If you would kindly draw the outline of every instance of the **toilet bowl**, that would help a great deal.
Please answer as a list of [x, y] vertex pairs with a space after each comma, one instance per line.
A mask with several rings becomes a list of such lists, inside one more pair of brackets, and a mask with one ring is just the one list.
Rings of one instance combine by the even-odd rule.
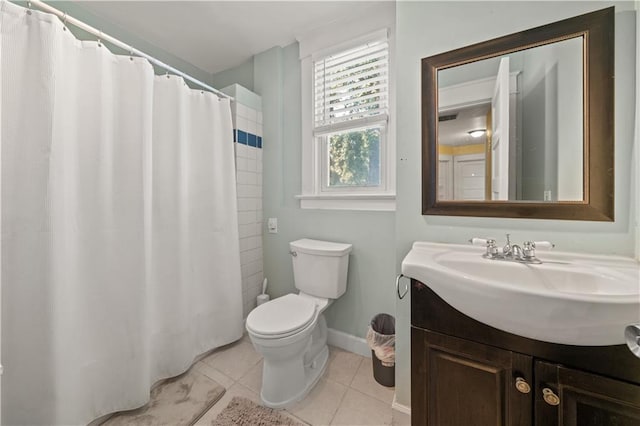
[[322, 313], [333, 301], [345, 292], [348, 260], [352, 245], [305, 239], [290, 243], [294, 269], [294, 278], [296, 287], [301, 290], [299, 294], [288, 294], [265, 303], [252, 310], [246, 319], [246, 329], [255, 350], [263, 356], [263, 375], [261, 398], [264, 405], [273, 408], [285, 408], [304, 398], [322, 376], [328, 360], [327, 333], [326, 322]]
[[[265, 405], [274, 408], [284, 408], [303, 398], [319, 379], [324, 371], [328, 357], [328, 349], [326, 343], [326, 323], [320, 309], [311, 301], [299, 295], [289, 294], [267, 303], [253, 310], [247, 320], [247, 330], [256, 351], [263, 356], [263, 385], [261, 391], [261, 399]], [[263, 318], [279, 317], [276, 321], [282, 328], [280, 332], [276, 332], [272, 322]]]

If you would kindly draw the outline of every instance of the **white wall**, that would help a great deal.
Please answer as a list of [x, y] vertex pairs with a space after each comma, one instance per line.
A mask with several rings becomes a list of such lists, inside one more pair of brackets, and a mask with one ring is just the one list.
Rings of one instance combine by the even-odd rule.
[[[396, 244], [397, 268], [413, 242], [419, 240], [464, 243], [472, 236], [503, 238], [506, 232], [512, 233], [512, 240], [551, 240], [556, 244], [557, 250], [630, 255], [634, 254], [637, 190], [631, 179], [633, 158], [635, 103], [635, 27], [634, 2], [617, 2], [398, 2], [396, 8], [397, 78], [397, 157], [398, 189], [396, 219]], [[615, 223], [564, 221], [421, 216], [420, 155], [421, 151], [420, 90], [420, 59], [435, 54], [606, 7], [612, 4], [616, 5], [615, 153]], [[410, 405], [410, 376], [409, 303], [406, 299], [396, 304], [397, 330], [397, 347], [396, 396], [399, 403]]]

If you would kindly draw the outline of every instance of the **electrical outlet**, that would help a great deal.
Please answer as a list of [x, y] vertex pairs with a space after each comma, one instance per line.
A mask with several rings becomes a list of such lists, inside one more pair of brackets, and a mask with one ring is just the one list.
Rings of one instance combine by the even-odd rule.
[[268, 233], [278, 233], [278, 223], [277, 218], [268, 218], [268, 219], [267, 223]]

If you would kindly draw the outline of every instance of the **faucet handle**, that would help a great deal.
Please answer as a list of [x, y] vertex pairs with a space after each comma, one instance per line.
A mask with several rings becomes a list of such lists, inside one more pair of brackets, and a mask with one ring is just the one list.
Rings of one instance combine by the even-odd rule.
[[536, 241], [531, 243], [535, 249], [548, 250], [550, 250], [556, 246], [552, 243], [548, 241]]
[[496, 241], [493, 239], [486, 239], [474, 237], [468, 240], [471, 244], [479, 246], [487, 247], [488, 246], [495, 245]]
[[522, 252], [524, 259], [534, 259], [535, 257], [535, 252], [536, 246], [534, 242], [529, 241], [525, 241], [522, 248]]
[[493, 239], [473, 238], [469, 240], [473, 245], [477, 245], [486, 247], [486, 252], [482, 257], [493, 259], [497, 257], [498, 249], [496, 245], [496, 241]]
[[523, 258], [530, 260], [536, 260], [535, 253], [536, 249], [549, 250], [555, 246], [551, 242], [545, 241], [534, 242], [530, 241], [526, 241], [523, 245]]

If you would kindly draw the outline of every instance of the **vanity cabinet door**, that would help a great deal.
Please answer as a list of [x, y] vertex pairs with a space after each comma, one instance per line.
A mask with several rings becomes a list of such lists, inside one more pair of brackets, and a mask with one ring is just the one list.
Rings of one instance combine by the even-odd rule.
[[532, 357], [489, 346], [412, 327], [412, 424], [417, 425], [444, 426], [494, 425], [499, 426], [528, 426], [532, 424], [532, 393], [527, 391], [527, 387], [532, 385]]
[[605, 425], [626, 426], [640, 426], [640, 386], [564, 367], [560, 365], [537, 361], [535, 367], [536, 382], [535, 391], [535, 426], [601, 426]]

